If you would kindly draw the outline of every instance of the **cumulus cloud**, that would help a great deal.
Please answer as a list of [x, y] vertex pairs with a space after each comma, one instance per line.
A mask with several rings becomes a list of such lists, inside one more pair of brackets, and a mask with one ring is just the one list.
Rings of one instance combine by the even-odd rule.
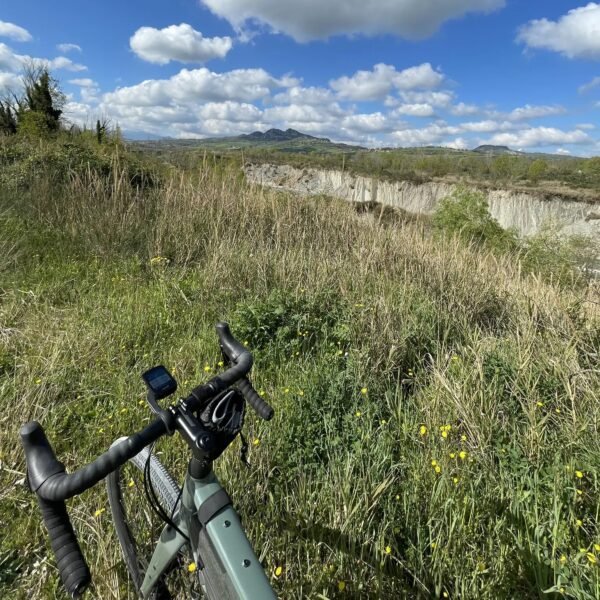
[[435, 123], [423, 128], [406, 129], [401, 131], [394, 131], [391, 135], [395, 142], [403, 146], [417, 146], [439, 144], [445, 141], [445, 138], [459, 134], [461, 131], [459, 127]]
[[450, 91], [405, 91], [400, 93], [401, 98], [407, 103], [425, 103], [435, 107], [446, 108], [454, 101], [454, 93]]
[[364, 34], [368, 35], [393, 34], [412, 39], [424, 38], [434, 33], [443, 22], [471, 12], [489, 12], [504, 6], [506, 0], [439, 0], [434, 3], [417, 0], [380, 0], [376, 2], [367, 2], [363, 0], [300, 0], [284, 3], [279, 0], [201, 0], [212, 12], [226, 19], [238, 30], [255, 23], [266, 24], [274, 30], [285, 33], [302, 42], [317, 39], [324, 39], [334, 35]]
[[233, 100], [245, 102], [254, 101], [267, 97], [274, 89], [297, 85], [297, 80], [286, 77], [277, 79], [262, 69], [240, 69], [218, 74], [205, 68], [192, 70], [184, 69], [168, 79], [147, 80], [133, 86], [119, 88], [113, 92], [105, 95], [105, 101], [112, 104], [134, 106], [167, 106], [172, 103]]
[[518, 33], [517, 40], [531, 48], [545, 49], [561, 53], [569, 58], [577, 58], [600, 59], [600, 4], [591, 1], [588, 5], [570, 10], [556, 21], [552, 21], [545, 18], [533, 20], [521, 27]]
[[372, 133], [386, 133], [398, 128], [399, 124], [391, 120], [380, 112], [373, 113], [349, 115], [342, 120], [341, 124], [342, 128], [352, 133], [359, 133], [363, 134]]
[[510, 146], [514, 148], [540, 147], [542, 146], [572, 144], [582, 144], [591, 143], [592, 141], [588, 134], [580, 130], [564, 131], [556, 128], [548, 127], [531, 128], [509, 133], [500, 133], [496, 134], [485, 143], [489, 144]]
[[558, 105], [548, 106], [533, 106], [528, 104], [513, 110], [507, 115], [507, 119], [518, 121], [543, 117], [561, 114], [564, 114], [567, 110], [563, 107]]
[[230, 37], [219, 37], [207, 38], [187, 24], [183, 23], [179, 25], [174, 25], [161, 29], [150, 27], [140, 27], [130, 39], [130, 46], [134, 53], [142, 59], [152, 63], [163, 65], [173, 61], [177, 61], [185, 63], [202, 63], [215, 58], [223, 58], [228, 53], [232, 46], [232, 41]]
[[460, 127], [464, 132], [485, 133], [489, 133], [514, 129], [520, 127], [514, 123], [505, 121], [501, 122], [493, 120], [482, 120], [484, 121], [468, 122], [460, 123]]
[[7, 37], [16, 41], [25, 42], [31, 41], [32, 37], [30, 33], [25, 29], [19, 26], [9, 22], [1, 21], [0, 19], [0, 37]]
[[369, 71], [359, 70], [352, 77], [344, 76], [330, 81], [331, 88], [337, 92], [341, 98], [362, 101], [381, 99], [387, 96], [394, 88], [399, 90], [430, 89], [439, 87], [444, 80], [444, 74], [432, 68], [431, 63], [425, 63], [399, 71], [393, 66], [382, 63], [374, 65], [373, 70]]
[[44, 59], [43, 61], [47, 64], [50, 69], [65, 70], [74, 72], [78, 72], [87, 70], [86, 66], [81, 64], [75, 63], [70, 59], [66, 57], [60, 56], [56, 58], [51, 60]]
[[413, 116], [418, 117], [432, 117], [435, 113], [434, 107], [429, 104], [425, 103], [419, 103], [417, 104], [402, 104], [397, 107], [394, 112], [398, 114]]
[[76, 44], [72, 43], [61, 43], [56, 46], [59, 51], [60, 52], [64, 54], [74, 51], [81, 52], [82, 50], [80, 46]]
[[309, 87], [293, 86], [285, 91], [274, 96], [273, 101], [279, 104], [303, 104], [315, 106], [327, 104], [334, 102], [334, 97], [330, 89], [318, 87]]
[[6, 44], [0, 43], [0, 70], [13, 72], [18, 71], [24, 67], [27, 63], [32, 62], [43, 64], [50, 69], [74, 71], [82, 71], [88, 68], [83, 65], [75, 63], [68, 58], [62, 56], [52, 59], [46, 59], [34, 58], [30, 56], [17, 54]]
[[460, 116], [468, 116], [476, 114], [481, 112], [481, 110], [478, 106], [470, 104], [466, 104], [461, 102], [450, 108], [451, 115]]
[[3, 96], [11, 92], [17, 93], [22, 87], [22, 82], [20, 77], [14, 73], [6, 72], [0, 72], [0, 96]]

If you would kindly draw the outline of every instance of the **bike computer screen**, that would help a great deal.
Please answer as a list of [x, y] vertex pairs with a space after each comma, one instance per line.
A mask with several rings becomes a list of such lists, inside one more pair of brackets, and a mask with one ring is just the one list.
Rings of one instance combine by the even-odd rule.
[[162, 399], [174, 393], [177, 389], [177, 382], [164, 366], [160, 365], [152, 368], [144, 372], [142, 375], [143, 380], [156, 399]]

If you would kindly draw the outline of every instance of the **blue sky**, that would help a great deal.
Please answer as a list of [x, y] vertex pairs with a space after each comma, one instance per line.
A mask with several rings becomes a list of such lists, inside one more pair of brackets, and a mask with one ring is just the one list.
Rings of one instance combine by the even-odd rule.
[[75, 123], [94, 123], [97, 117], [109, 118], [135, 137], [165, 136], [185, 138], [230, 135], [272, 127], [289, 128], [342, 141], [373, 146], [445, 145], [470, 148], [482, 143], [497, 143], [520, 149], [588, 155], [600, 154], [598, 123], [600, 112], [600, 3], [551, 0], [358, 0], [138, 0], [93, 2], [23, 0], [3, 3], [0, 13], [0, 93], [19, 87], [18, 72], [28, 57], [46, 60], [68, 95], [65, 117]]

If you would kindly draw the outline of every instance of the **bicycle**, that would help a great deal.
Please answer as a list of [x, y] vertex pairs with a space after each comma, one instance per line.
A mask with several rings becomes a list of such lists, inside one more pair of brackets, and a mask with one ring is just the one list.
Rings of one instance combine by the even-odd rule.
[[[143, 378], [148, 390], [147, 401], [156, 418], [142, 430], [128, 437], [116, 440], [106, 452], [87, 465], [70, 474], [66, 473], [64, 465], [58, 461], [42, 427], [35, 420], [23, 426], [20, 433], [27, 464], [27, 480], [31, 491], [36, 494], [64, 587], [73, 598], [79, 598], [91, 582], [91, 576], [66, 509], [65, 500], [81, 493], [106, 478], [112, 516], [126, 566], [140, 598], [170, 598], [165, 578], [169, 569], [181, 562], [180, 557], [187, 552], [197, 566], [195, 573], [202, 593], [213, 599], [268, 600], [277, 598], [261, 565], [248, 540], [229, 496], [213, 473], [213, 463], [242, 430], [246, 401], [265, 421], [272, 418], [273, 410], [256, 392], [247, 377], [253, 363], [253, 356], [233, 336], [227, 323], [219, 322], [216, 328], [224, 360], [228, 367], [225, 371], [193, 389], [188, 396], [163, 409], [158, 402], [176, 392], [177, 383], [165, 367], [155, 367], [144, 373]], [[123, 499], [122, 467], [129, 461], [138, 471], [143, 471], [147, 497], [165, 524], [151, 558], [142, 556], [130, 529]], [[192, 454], [183, 485], [180, 489], [169, 473], [152, 452], [153, 445], [160, 437], [176, 433], [184, 439]]]

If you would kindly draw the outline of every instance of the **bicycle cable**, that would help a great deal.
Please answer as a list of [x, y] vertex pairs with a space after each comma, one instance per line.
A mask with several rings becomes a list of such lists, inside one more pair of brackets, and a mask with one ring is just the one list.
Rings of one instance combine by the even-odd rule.
[[[150, 446], [144, 469], [144, 475], [143, 479], [144, 483], [144, 488], [147, 500], [150, 506], [157, 516], [165, 523], [171, 527], [176, 531], [189, 543], [190, 539], [174, 522], [167, 514], [159, 501], [152, 483], [150, 466], [150, 462], [154, 448], [155, 442]], [[177, 505], [181, 496], [181, 489], [173, 510], [172, 515], [174, 515]]]

